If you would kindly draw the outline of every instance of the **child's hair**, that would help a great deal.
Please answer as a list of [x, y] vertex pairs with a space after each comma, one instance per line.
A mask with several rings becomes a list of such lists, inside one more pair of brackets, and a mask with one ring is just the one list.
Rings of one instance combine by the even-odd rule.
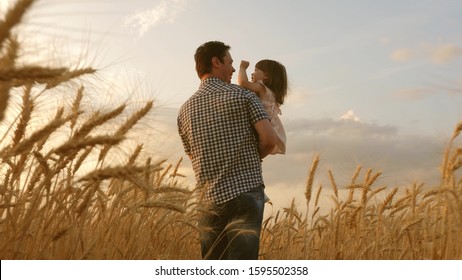
[[264, 85], [273, 91], [277, 103], [282, 105], [287, 94], [288, 83], [286, 70], [285, 66], [278, 62], [273, 60], [265, 59], [258, 62], [254, 67], [262, 71], [266, 74], [267, 78], [263, 80]]

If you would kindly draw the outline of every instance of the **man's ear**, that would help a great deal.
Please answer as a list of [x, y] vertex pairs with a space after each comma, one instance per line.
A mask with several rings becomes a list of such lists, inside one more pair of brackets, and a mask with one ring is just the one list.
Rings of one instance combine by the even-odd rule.
[[218, 67], [221, 63], [220, 59], [217, 57], [213, 57], [212, 60], [212, 66], [214, 67]]

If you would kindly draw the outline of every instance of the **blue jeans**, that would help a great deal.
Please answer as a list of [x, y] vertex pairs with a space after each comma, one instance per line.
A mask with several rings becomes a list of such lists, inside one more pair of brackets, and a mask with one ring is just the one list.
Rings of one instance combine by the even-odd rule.
[[207, 227], [201, 234], [201, 242], [202, 258], [211, 260], [216, 259], [241, 260], [257, 260], [258, 258], [260, 235], [263, 217], [264, 205], [264, 191], [263, 187], [258, 187], [227, 202], [217, 205], [212, 206], [211, 213], [204, 215], [199, 223], [202, 228]]

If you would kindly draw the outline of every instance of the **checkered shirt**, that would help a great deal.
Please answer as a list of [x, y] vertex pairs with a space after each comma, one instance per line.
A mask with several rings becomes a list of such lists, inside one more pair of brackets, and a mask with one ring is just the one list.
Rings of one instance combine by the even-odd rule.
[[258, 146], [258, 139], [253, 125], [260, 120], [269, 118], [257, 96], [253, 93], [236, 85], [226, 83], [216, 78], [209, 78], [202, 81], [199, 90], [186, 101], [180, 109], [177, 121], [178, 129], [185, 151], [191, 158], [197, 184], [205, 189], [204, 201], [216, 204], [221, 204], [234, 198], [239, 195], [263, 184], [261, 161], [259, 157]]

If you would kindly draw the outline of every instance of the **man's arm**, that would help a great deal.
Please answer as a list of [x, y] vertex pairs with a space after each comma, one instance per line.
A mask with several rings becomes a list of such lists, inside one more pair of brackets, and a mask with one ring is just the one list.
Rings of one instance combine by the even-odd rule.
[[263, 119], [258, 121], [254, 124], [254, 126], [257, 132], [259, 141], [259, 151], [260, 159], [262, 159], [272, 152], [277, 143], [277, 139], [274, 131], [271, 126], [270, 121], [267, 119]]

